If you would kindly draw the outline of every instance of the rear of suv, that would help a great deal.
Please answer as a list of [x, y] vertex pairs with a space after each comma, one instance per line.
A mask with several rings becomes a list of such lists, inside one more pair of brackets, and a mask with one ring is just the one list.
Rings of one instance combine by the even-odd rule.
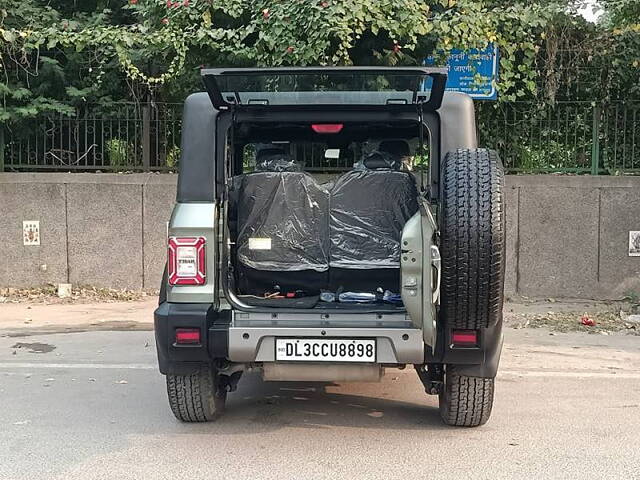
[[177, 200], [168, 228], [168, 257], [155, 322], [159, 367], [166, 378], [170, 406], [178, 419], [189, 422], [211, 421], [223, 412], [228, 392], [235, 391], [243, 371], [258, 371], [266, 381], [379, 381], [386, 370], [413, 365], [427, 393], [439, 395], [441, 417], [449, 425], [476, 426], [485, 423], [490, 415], [501, 347], [505, 233], [502, 166], [495, 152], [477, 148], [473, 101], [464, 94], [445, 92], [446, 74], [442, 69], [357, 67], [349, 68], [205, 69], [202, 73], [207, 92], [192, 94], [185, 103]]

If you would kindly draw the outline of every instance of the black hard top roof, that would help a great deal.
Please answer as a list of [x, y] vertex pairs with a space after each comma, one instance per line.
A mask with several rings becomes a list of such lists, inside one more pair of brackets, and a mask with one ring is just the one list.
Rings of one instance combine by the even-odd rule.
[[[180, 172], [178, 179], [177, 202], [212, 202], [224, 192], [223, 175], [216, 175], [215, 171], [224, 167], [223, 159], [227, 138], [225, 129], [229, 127], [232, 116], [213, 107], [209, 94], [200, 92], [189, 95], [185, 102], [182, 129]], [[456, 92], [445, 92], [439, 111], [425, 115], [425, 119], [436, 119], [438, 129], [430, 129], [430, 135], [435, 143], [434, 155], [442, 160], [447, 152], [460, 148], [477, 148], [477, 141], [473, 100], [468, 95]], [[292, 121], [298, 118], [305, 121], [324, 122], [329, 123], [355, 121], [360, 122], [367, 118], [373, 118], [377, 121], [419, 121], [419, 114], [415, 107], [395, 110], [383, 105], [381, 110], [363, 115], [360, 107], [354, 104], [351, 110], [336, 111], [312, 108], [308, 106], [290, 112], [291, 107], [284, 107], [282, 111], [267, 115], [262, 115], [261, 109], [252, 107], [239, 112], [237, 116], [253, 119], [265, 117], [266, 121], [276, 121], [276, 117]], [[330, 95], [330, 91], [322, 94]]]
[[[418, 106], [427, 111], [437, 110], [441, 105], [447, 79], [446, 68], [418, 67], [283, 67], [279, 68], [214, 68], [201, 70], [203, 80], [214, 108], [221, 110], [235, 108], [272, 107], [307, 107], [311, 105], [334, 109], [361, 109], [368, 106], [374, 108], [387, 107]], [[422, 92], [428, 78], [431, 82], [429, 92]]]

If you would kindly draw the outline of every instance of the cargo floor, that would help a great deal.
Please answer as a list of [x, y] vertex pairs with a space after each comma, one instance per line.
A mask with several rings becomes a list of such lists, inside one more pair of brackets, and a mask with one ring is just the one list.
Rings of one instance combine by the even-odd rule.
[[240, 295], [239, 299], [247, 305], [258, 307], [279, 308], [311, 309], [324, 310], [361, 311], [380, 311], [401, 312], [405, 311], [404, 306], [387, 303], [360, 303], [328, 302], [320, 301], [318, 296], [310, 296], [290, 299], [286, 298], [276, 299], [264, 298], [248, 295]]

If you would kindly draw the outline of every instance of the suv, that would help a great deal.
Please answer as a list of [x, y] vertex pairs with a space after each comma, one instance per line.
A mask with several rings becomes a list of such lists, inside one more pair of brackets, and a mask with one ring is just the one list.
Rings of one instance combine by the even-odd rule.
[[259, 371], [266, 381], [378, 381], [387, 369], [413, 365], [428, 394], [438, 394], [440, 412], [445, 424], [461, 426], [484, 425], [490, 415], [501, 348], [505, 246], [504, 179], [502, 164], [494, 151], [477, 148], [474, 106], [468, 95], [445, 91], [446, 70], [434, 68], [321, 67], [316, 68], [204, 69], [202, 73], [207, 92], [190, 95], [185, 102], [177, 199], [168, 228], [168, 258], [155, 317], [155, 331], [160, 372], [166, 376], [169, 403], [176, 418], [188, 422], [210, 421], [223, 411], [228, 392], [234, 391], [244, 370]]

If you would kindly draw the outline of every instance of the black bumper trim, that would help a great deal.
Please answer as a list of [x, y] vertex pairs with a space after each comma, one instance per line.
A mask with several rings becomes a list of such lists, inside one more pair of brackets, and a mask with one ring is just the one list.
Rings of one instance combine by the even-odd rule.
[[[198, 369], [211, 364], [215, 359], [228, 357], [228, 332], [231, 316], [231, 311], [215, 311], [212, 304], [183, 304], [162, 302], [154, 313], [154, 325], [159, 366], [160, 372], [164, 374], [171, 374], [182, 375], [191, 373]], [[200, 344], [180, 345], [175, 344], [175, 328], [196, 328], [200, 330], [201, 340]]]
[[438, 327], [436, 348], [432, 355], [428, 348], [425, 363], [447, 364], [456, 365], [456, 370], [459, 374], [472, 377], [489, 378], [494, 378], [497, 373], [503, 341], [502, 319], [496, 325], [479, 330], [480, 342], [477, 348], [453, 348], [449, 337], [451, 330]]

